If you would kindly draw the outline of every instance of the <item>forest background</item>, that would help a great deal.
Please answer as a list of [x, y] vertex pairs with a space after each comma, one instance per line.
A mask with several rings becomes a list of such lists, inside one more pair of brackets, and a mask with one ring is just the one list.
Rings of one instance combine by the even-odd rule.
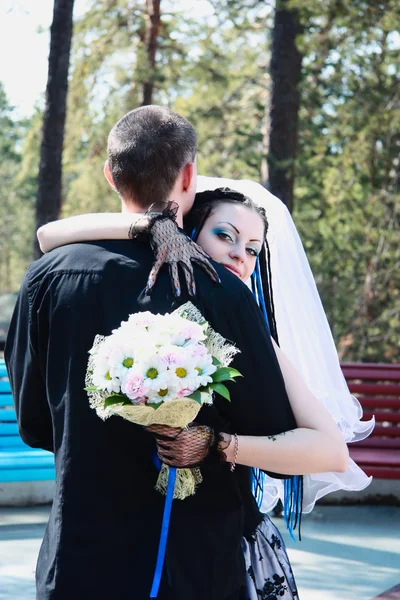
[[[201, 174], [258, 180], [287, 204], [302, 238], [342, 361], [399, 362], [400, 317], [399, 182], [400, 128], [399, 56], [400, 52], [400, 6], [397, 0], [175, 0], [88, 0], [86, 12], [75, 18], [69, 32], [65, 15], [73, 10], [74, 0], [55, 0], [49, 68], [55, 82], [62, 74], [56, 59], [65, 61], [66, 36], [72, 38], [68, 80], [56, 89], [61, 93], [68, 90], [59, 195], [50, 192], [57, 169], [51, 169], [41, 146], [43, 123], [54, 133], [51, 108], [51, 76], [46, 95], [46, 107], [40, 99], [31, 118], [17, 118], [0, 81], [0, 294], [17, 291], [27, 265], [33, 260], [36, 225], [55, 216], [120, 209], [118, 197], [111, 192], [102, 175], [108, 131], [126, 111], [149, 102], [165, 105], [187, 117], [194, 124], [199, 138], [198, 170]], [[198, 3], [208, 5], [203, 15], [190, 16]]]

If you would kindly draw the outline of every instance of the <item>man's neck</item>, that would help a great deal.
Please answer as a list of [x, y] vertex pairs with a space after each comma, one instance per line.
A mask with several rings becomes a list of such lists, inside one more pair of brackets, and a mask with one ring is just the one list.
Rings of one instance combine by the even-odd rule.
[[[144, 209], [132, 202], [127, 203], [121, 198], [121, 213], [141, 214], [145, 214], [148, 209]], [[176, 218], [176, 222], [179, 227], [183, 227], [183, 215], [180, 207], [178, 203], [175, 203], [178, 207]]]

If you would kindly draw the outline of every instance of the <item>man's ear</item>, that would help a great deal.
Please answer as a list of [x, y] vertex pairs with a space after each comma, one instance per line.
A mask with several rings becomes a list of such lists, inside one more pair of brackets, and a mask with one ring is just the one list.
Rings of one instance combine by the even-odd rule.
[[182, 186], [183, 191], [186, 192], [190, 189], [193, 183], [193, 180], [196, 175], [195, 163], [189, 163], [185, 165], [183, 169]]
[[114, 191], [117, 191], [114, 183], [112, 175], [110, 169], [108, 160], [106, 160], [103, 171], [106, 179]]

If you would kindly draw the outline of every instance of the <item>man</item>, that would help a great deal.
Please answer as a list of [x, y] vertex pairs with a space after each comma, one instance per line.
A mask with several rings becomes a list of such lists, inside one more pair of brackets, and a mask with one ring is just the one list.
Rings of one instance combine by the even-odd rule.
[[[103, 423], [90, 408], [84, 386], [88, 354], [96, 334], [107, 335], [132, 313], [148, 309], [154, 313], [168, 313], [178, 305], [163, 268], [150, 296], [144, 292], [154, 256], [147, 240], [86, 242], [58, 248], [32, 264], [26, 272], [11, 325], [5, 352], [21, 435], [26, 444], [55, 452], [56, 490], [50, 518], [37, 563], [37, 600], [103, 600], [132, 598], [142, 600], [148, 599], [155, 566], [164, 499], [153, 487], [158, 475], [151, 458], [155, 448], [154, 437], [143, 428], [114, 417]], [[166, 562], [158, 600], [239, 600], [245, 577], [241, 541], [243, 533], [243, 497], [238, 487], [238, 468], [234, 476], [226, 463], [204, 464], [203, 481], [193, 497], [173, 503]], [[184, 214], [192, 207], [196, 186], [196, 133], [189, 122], [167, 109], [150, 105], [127, 113], [110, 131], [105, 176], [121, 197], [123, 211], [142, 213], [156, 200], [174, 200], [178, 206], [177, 223], [181, 225]], [[265, 373], [265, 357], [272, 349], [260, 313], [247, 288], [223, 267], [215, 265], [223, 285], [217, 285], [198, 268], [196, 274], [198, 293], [194, 301], [213, 327], [238, 345], [242, 352], [235, 364], [245, 377], [232, 388], [232, 404], [222, 401], [200, 412], [199, 419], [221, 432], [224, 417], [238, 433], [261, 435], [256, 398], [271, 395], [271, 382], [281, 382], [278, 369]], [[247, 315], [243, 325], [238, 316], [242, 310]], [[190, 299], [185, 291], [179, 302]]]

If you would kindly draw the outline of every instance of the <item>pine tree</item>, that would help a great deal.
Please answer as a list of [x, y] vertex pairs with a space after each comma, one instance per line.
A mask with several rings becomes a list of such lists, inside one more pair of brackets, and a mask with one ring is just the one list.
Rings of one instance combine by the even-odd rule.
[[[46, 103], [44, 115], [40, 156], [38, 187], [36, 202], [36, 229], [45, 223], [57, 219], [60, 214], [62, 202], [62, 159], [67, 101], [69, 61], [72, 36], [74, 0], [54, 0], [53, 19], [51, 29], [48, 77], [46, 91]], [[34, 254], [37, 259], [41, 254], [38, 243], [35, 237], [34, 246]]]

